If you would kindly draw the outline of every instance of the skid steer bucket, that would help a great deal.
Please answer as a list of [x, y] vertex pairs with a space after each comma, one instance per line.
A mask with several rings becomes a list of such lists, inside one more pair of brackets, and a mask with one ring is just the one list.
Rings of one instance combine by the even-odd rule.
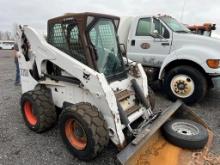
[[[199, 117], [180, 101], [173, 104], [165, 110], [162, 113], [158, 119], [153, 122], [150, 126], [150, 130], [148, 134], [147, 133], [143, 139], [137, 144], [135, 139], [124, 149], [117, 155], [118, 160], [121, 164], [132, 165], [193, 165], [197, 163], [203, 164], [204, 159], [207, 155], [210, 148], [212, 144], [213, 138], [213, 134], [209, 127]], [[172, 118], [189, 119], [203, 125], [208, 130], [209, 136], [208, 142], [204, 149], [194, 151], [181, 148], [174, 145], [165, 140], [160, 131], [160, 127], [169, 119]]]

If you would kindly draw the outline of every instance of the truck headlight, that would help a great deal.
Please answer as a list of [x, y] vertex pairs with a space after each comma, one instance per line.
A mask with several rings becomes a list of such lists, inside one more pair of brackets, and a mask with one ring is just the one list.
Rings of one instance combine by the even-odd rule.
[[220, 67], [220, 59], [208, 59], [207, 61], [207, 65], [211, 68], [216, 69]]

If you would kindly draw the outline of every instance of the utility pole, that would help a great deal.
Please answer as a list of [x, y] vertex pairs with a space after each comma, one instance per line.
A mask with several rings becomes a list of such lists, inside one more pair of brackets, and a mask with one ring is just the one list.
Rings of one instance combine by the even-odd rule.
[[183, 0], [183, 5], [181, 13], [180, 21], [183, 22], [183, 18], [185, 9], [186, 2], [187, 1]]

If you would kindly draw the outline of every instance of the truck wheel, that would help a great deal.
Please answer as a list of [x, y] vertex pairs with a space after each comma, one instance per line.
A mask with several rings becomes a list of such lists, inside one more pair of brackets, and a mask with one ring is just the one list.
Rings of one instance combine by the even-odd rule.
[[170, 100], [174, 101], [178, 99], [182, 99], [186, 104], [192, 104], [202, 100], [204, 97], [207, 91], [207, 82], [204, 75], [199, 71], [189, 66], [180, 66], [171, 70], [165, 75], [164, 80], [164, 88], [167, 95]]
[[153, 90], [149, 87], [148, 87], [149, 101], [150, 101], [151, 109], [153, 110], [155, 107], [155, 95]]
[[82, 160], [90, 160], [96, 157], [98, 153], [100, 153], [103, 149], [108, 143], [109, 139], [107, 125], [102, 115], [97, 109], [97, 108], [88, 103], [79, 103], [72, 106], [69, 106], [65, 108], [62, 112], [60, 116], [59, 125], [60, 131], [62, 138], [68, 149], [72, 154]]
[[41, 88], [41, 89], [31, 91], [23, 94], [21, 98], [21, 108], [23, 116], [24, 119], [27, 126], [32, 130], [38, 133], [43, 132], [47, 130], [52, 127], [55, 123], [57, 118], [55, 107], [52, 100], [51, 95], [49, 90], [45, 88], [46, 89]]
[[206, 144], [208, 140], [208, 132], [205, 127], [193, 121], [185, 119], [176, 119], [169, 121], [163, 125], [163, 133], [166, 139], [171, 143], [178, 146], [183, 148], [194, 149], [199, 149], [203, 148]]

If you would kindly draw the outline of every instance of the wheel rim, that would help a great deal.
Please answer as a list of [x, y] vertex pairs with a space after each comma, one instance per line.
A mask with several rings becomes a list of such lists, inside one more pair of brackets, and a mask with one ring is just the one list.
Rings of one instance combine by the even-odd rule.
[[182, 135], [191, 136], [199, 134], [199, 130], [195, 125], [188, 123], [182, 122], [178, 122], [173, 124], [172, 125], [172, 129], [176, 132]]
[[65, 133], [68, 140], [72, 146], [78, 150], [84, 150], [86, 148], [87, 142], [87, 137], [85, 132], [81, 125], [76, 121], [72, 119], [70, 119], [66, 121], [65, 126]]
[[28, 101], [27, 100], [24, 104], [24, 110], [25, 116], [28, 122], [32, 125], [36, 125], [37, 121], [37, 117], [33, 114], [32, 104]]
[[191, 96], [193, 93], [195, 88], [195, 84], [191, 77], [190, 77], [186, 75], [177, 75], [172, 78], [170, 86], [173, 93], [177, 96], [181, 98], [185, 98]]

